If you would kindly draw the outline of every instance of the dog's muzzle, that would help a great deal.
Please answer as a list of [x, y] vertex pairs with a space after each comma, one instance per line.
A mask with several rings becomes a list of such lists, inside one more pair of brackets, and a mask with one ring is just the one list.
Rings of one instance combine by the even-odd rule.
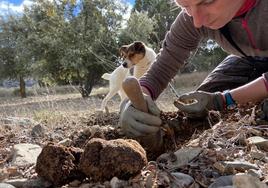
[[123, 64], [122, 64], [124, 68], [131, 68], [135, 65], [130, 61], [131, 60], [125, 59]]
[[128, 64], [129, 63], [125, 62], [122, 64], [124, 68], [128, 68]]

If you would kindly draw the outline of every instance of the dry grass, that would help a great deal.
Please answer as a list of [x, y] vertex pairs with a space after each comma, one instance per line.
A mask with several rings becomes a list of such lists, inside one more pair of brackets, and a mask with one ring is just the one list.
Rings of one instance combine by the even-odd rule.
[[175, 88], [190, 88], [194, 89], [197, 88], [206, 77], [208, 74], [208, 72], [193, 72], [195, 73], [187, 74], [181, 74], [177, 75], [174, 79], [174, 84]]
[[[95, 88], [92, 92], [90, 97], [85, 99], [81, 97], [80, 93], [73, 87], [55, 87], [51, 88], [32, 88], [31, 90], [34, 94], [24, 99], [22, 99], [11, 94], [13, 92], [12, 89], [0, 89], [0, 117], [14, 116], [21, 117], [27, 117], [32, 118], [37, 120], [44, 119], [56, 119], [64, 117], [69, 114], [89, 113], [93, 113], [97, 112], [100, 107], [102, 99], [108, 91], [108, 87]], [[194, 73], [190, 74], [183, 74], [175, 77], [173, 85], [175, 86], [177, 93], [181, 94], [192, 90], [203, 80], [207, 73]], [[170, 111], [175, 109], [173, 102], [176, 97], [171, 91], [168, 87], [161, 95], [158, 100], [157, 103], [160, 109], [164, 111]], [[110, 112], [118, 111], [119, 103], [120, 101], [118, 96], [115, 96], [112, 100], [108, 102]]]

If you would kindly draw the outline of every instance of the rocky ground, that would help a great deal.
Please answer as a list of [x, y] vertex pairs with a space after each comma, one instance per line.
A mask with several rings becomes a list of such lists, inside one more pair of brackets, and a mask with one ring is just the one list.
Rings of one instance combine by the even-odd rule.
[[[8, 116], [2, 116], [0, 122], [0, 183], [0, 187], [23, 187], [27, 188], [40, 187], [78, 187], [82, 188], [95, 187], [176, 187], [191, 188], [204, 187], [215, 188], [219, 187], [260, 188], [268, 187], [268, 122], [260, 119], [264, 117], [260, 110], [260, 105], [250, 105], [242, 106], [237, 110], [221, 113], [211, 112], [206, 119], [193, 120], [185, 118], [183, 113], [177, 112], [175, 108], [166, 108], [172, 105], [173, 98], [169, 93], [162, 96], [158, 104], [162, 112], [161, 117], [165, 123], [163, 130], [164, 134], [161, 148], [157, 147], [157, 151], [143, 143], [141, 145], [137, 142], [126, 138], [118, 126], [118, 111], [110, 109], [110, 113], [102, 113], [95, 110], [101, 99], [95, 96], [87, 105], [94, 109], [63, 114], [54, 118], [58, 111], [46, 113], [41, 120], [31, 118]], [[109, 105], [114, 106], [118, 105], [118, 98]], [[6, 107], [12, 114], [13, 105]]]

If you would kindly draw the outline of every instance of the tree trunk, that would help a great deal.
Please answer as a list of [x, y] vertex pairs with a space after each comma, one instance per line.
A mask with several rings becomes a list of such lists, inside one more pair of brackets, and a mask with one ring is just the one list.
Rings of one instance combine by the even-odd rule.
[[26, 98], [26, 89], [25, 82], [22, 76], [19, 77], [20, 85], [20, 92], [21, 98]]

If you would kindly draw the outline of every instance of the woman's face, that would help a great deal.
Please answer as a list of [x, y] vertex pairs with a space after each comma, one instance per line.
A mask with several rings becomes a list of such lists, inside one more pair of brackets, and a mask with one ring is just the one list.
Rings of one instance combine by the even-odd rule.
[[245, 1], [246, 0], [176, 0], [176, 3], [181, 7], [186, 10], [187, 13], [191, 16], [192, 16], [194, 23], [195, 28], [199, 28], [203, 26], [207, 27], [211, 29], [218, 29], [222, 27], [232, 19], [241, 7]]

